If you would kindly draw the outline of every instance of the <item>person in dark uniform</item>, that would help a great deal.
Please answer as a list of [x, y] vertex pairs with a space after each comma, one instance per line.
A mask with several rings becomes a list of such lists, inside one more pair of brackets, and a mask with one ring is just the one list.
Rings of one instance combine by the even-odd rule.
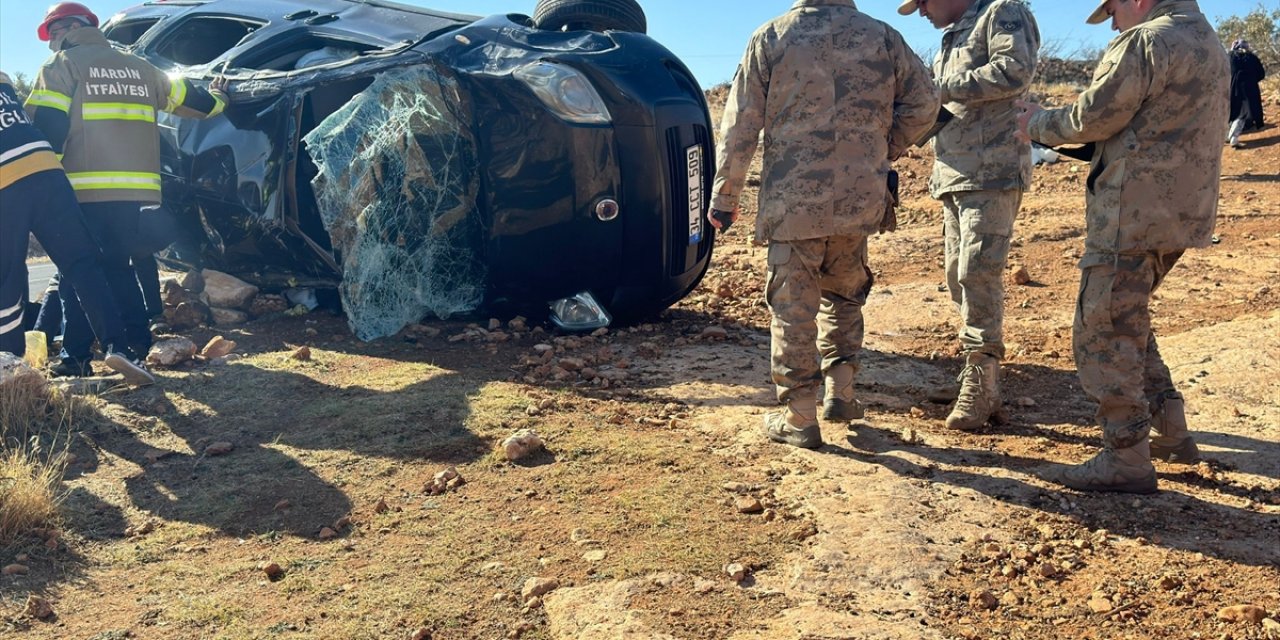
[[1265, 69], [1258, 57], [1252, 52], [1249, 43], [1241, 38], [1233, 43], [1230, 58], [1231, 73], [1230, 96], [1230, 115], [1231, 125], [1227, 141], [1234, 148], [1240, 147], [1239, 137], [1244, 131], [1252, 129], [1262, 129], [1265, 125], [1259, 84], [1266, 76]]
[[132, 384], [145, 385], [154, 383], [154, 378], [125, 346], [123, 322], [99, 262], [99, 251], [87, 228], [72, 188], [50, 144], [30, 122], [7, 75], [0, 71], [0, 349], [20, 356], [25, 354], [25, 319], [28, 288], [28, 274], [25, 262], [30, 234], [34, 234], [66, 279], [74, 284], [86, 315], [106, 354], [105, 363]]

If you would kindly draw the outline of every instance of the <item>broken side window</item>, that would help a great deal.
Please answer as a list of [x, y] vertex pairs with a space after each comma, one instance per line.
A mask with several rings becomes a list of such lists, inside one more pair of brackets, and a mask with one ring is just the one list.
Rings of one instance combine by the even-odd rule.
[[264, 23], [242, 19], [218, 16], [202, 16], [188, 19], [173, 29], [153, 50], [156, 55], [185, 66], [194, 66], [207, 64], [216, 60], [233, 48], [246, 37], [262, 27]]
[[323, 121], [303, 139], [319, 172], [313, 183], [318, 209], [343, 267], [342, 300], [353, 332], [364, 341], [391, 335], [429, 314], [443, 318], [477, 309], [483, 298], [486, 269], [482, 259], [483, 229], [477, 210], [478, 172], [475, 142], [469, 118], [461, 105], [457, 82], [434, 68], [423, 65], [382, 73], [369, 87]]

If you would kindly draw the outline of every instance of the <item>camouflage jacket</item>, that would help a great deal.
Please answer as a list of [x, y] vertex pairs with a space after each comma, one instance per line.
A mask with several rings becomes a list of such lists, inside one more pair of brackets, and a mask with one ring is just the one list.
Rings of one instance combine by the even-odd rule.
[[1219, 39], [1194, 0], [1173, 0], [1157, 5], [1146, 21], [1120, 34], [1109, 45], [1090, 86], [1071, 107], [1036, 113], [1029, 122], [1029, 137], [1045, 144], [1097, 143], [1087, 184], [1087, 232], [1085, 266], [1114, 253], [1178, 250], [1209, 245], [1213, 231], [1219, 190], [1222, 144], [1228, 117], [1229, 61]]
[[763, 131], [763, 159], [756, 236], [758, 242], [802, 240], [837, 235], [871, 235], [885, 212], [888, 164], [931, 127], [938, 110], [938, 95], [925, 67], [895, 29], [858, 11], [852, 0], [798, 0], [787, 13], [765, 24], [753, 34], [731, 89], [721, 126], [721, 145], [711, 207], [723, 210], [735, 209]]
[[957, 116], [935, 137], [936, 160], [930, 183], [931, 194], [936, 198], [957, 191], [1028, 189], [1031, 176], [1030, 146], [1015, 140], [1017, 110], [1013, 102], [1025, 97], [1034, 78], [1040, 41], [1038, 28], [1030, 8], [1020, 0], [976, 0], [969, 10], [943, 34], [942, 46], [933, 64], [934, 76], [941, 90], [943, 105]]

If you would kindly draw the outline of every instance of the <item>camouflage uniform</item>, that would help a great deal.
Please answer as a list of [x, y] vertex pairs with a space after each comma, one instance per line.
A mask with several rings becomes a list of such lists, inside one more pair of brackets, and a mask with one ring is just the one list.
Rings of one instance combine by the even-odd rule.
[[1021, 0], [974, 0], [972, 6], [943, 34], [942, 46], [933, 67], [944, 105], [957, 116], [935, 137], [936, 160], [930, 182], [931, 194], [944, 205], [945, 264], [948, 288], [964, 322], [958, 338], [964, 352], [978, 352], [1000, 359], [1005, 352], [1002, 335], [1004, 287], [1003, 278], [1015, 218], [1031, 177], [1030, 146], [1015, 139], [1016, 101], [1026, 95], [1035, 73], [1040, 37], [1032, 12]]
[[1222, 134], [1228, 118], [1229, 63], [1220, 41], [1194, 0], [1168, 0], [1155, 6], [1146, 21], [1120, 34], [1111, 42], [1094, 75], [1092, 85], [1071, 107], [1034, 113], [1027, 126], [1030, 138], [1050, 145], [1097, 142], [1087, 186], [1087, 237], [1073, 339], [1078, 372], [1085, 392], [1099, 403], [1098, 416], [1108, 451], [1145, 445], [1152, 417], [1166, 400], [1177, 397], [1150, 327], [1149, 297], [1185, 249], [1208, 246], [1212, 237], [1218, 200]]
[[765, 24], [753, 34], [731, 89], [721, 127], [721, 148], [711, 208], [728, 211], [735, 210], [762, 132], [764, 147], [756, 240], [769, 245], [768, 302], [773, 313], [773, 373], [779, 398], [795, 408], [813, 401], [819, 381], [819, 348], [824, 369], [856, 359], [862, 336], [861, 307], [872, 280], [866, 258], [866, 237], [877, 230], [886, 211], [888, 163], [928, 130], [938, 113], [938, 95], [923, 64], [895, 29], [858, 11], [852, 0], [798, 0], [787, 13]]

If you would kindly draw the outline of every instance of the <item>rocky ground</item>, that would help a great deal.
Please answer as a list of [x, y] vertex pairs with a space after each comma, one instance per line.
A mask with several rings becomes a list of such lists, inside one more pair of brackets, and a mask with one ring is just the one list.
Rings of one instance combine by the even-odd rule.
[[[0, 630], [21, 638], [693, 638], [722, 639], [1191, 638], [1249, 640], [1280, 637], [1280, 211], [1280, 129], [1246, 135], [1244, 150], [1226, 150], [1217, 243], [1186, 255], [1157, 296], [1154, 315], [1163, 353], [1185, 395], [1206, 461], [1193, 467], [1158, 465], [1161, 493], [1145, 497], [1080, 494], [1041, 480], [1046, 466], [1085, 460], [1098, 445], [1090, 405], [1072, 374], [1070, 331], [1081, 247], [1085, 165], [1066, 162], [1039, 168], [1017, 226], [1008, 293], [1006, 387], [1011, 423], [970, 434], [945, 430], [945, 390], [958, 371], [954, 311], [942, 285], [937, 207], [922, 189], [931, 159], [921, 151], [900, 163], [905, 189], [900, 231], [871, 240], [876, 286], [866, 307], [868, 336], [858, 389], [869, 416], [851, 425], [824, 424], [824, 448], [806, 452], [768, 443], [758, 428], [774, 397], [769, 383], [763, 251], [749, 243], [755, 191], [746, 197], [746, 218], [721, 240], [705, 282], [692, 296], [649, 324], [566, 337], [516, 319], [418, 325], [396, 338], [362, 345], [339, 318], [322, 312], [291, 316], [277, 299], [253, 312], [261, 318], [231, 330], [190, 329], [154, 389], [104, 391], [75, 418], [65, 522], [0, 551], [0, 596]], [[217, 335], [237, 343], [206, 356], [189, 355]]]

